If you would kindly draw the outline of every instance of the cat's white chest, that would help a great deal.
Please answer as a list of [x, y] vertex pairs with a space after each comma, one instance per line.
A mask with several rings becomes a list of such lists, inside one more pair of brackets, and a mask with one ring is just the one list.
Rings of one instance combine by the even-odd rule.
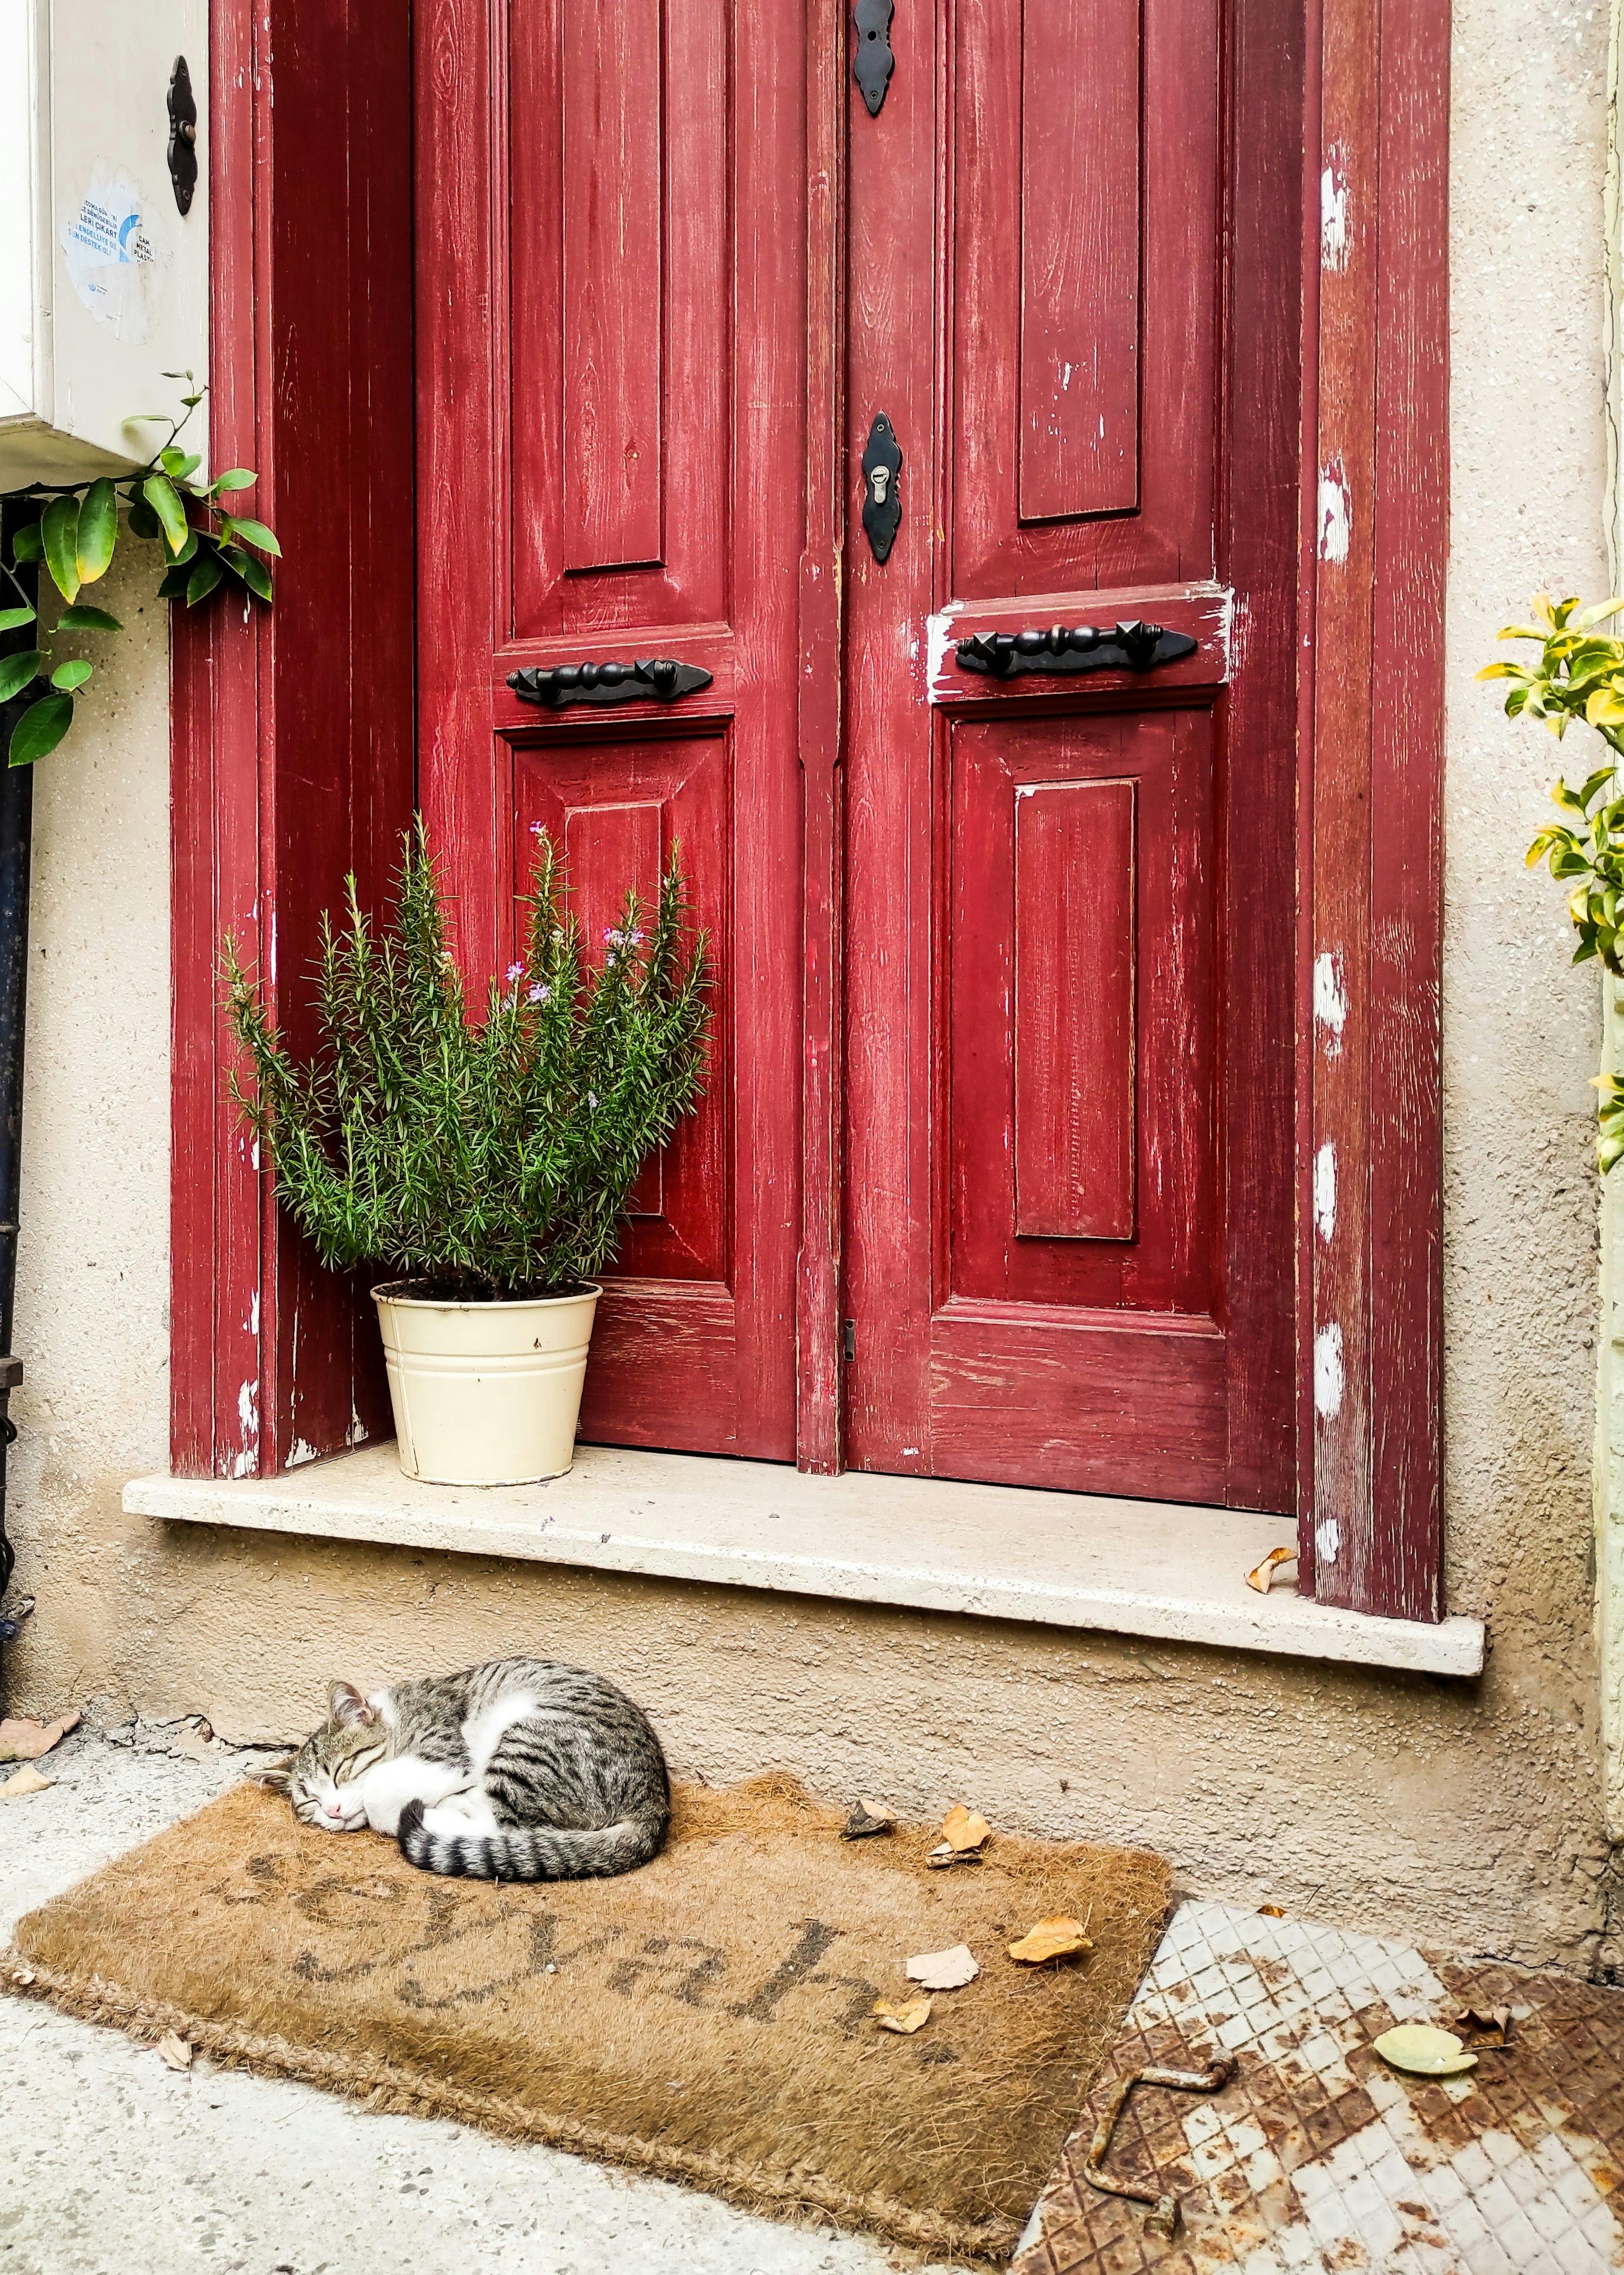
[[468, 1771], [460, 1765], [428, 1761], [409, 1753], [379, 1763], [365, 1773], [359, 1784], [368, 1825], [377, 1833], [397, 1838], [401, 1811], [409, 1801], [419, 1799], [431, 1807], [467, 1788], [472, 1781]]

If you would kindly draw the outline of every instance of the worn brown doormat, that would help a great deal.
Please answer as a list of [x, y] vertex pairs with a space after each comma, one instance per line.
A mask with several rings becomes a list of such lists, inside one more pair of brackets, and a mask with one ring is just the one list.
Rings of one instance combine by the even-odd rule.
[[[22, 1920], [0, 1982], [151, 2039], [174, 2029], [215, 2060], [308, 2080], [384, 2107], [453, 2117], [695, 2184], [763, 2211], [823, 2215], [952, 2256], [996, 2256], [1011, 2249], [1137, 1986], [1167, 1910], [1168, 1869], [1147, 1853], [993, 1836], [982, 1862], [927, 1869], [934, 1828], [845, 1842], [841, 1812], [813, 1803], [790, 1778], [771, 1776], [729, 1791], [679, 1788], [670, 1845], [644, 1871], [607, 1881], [502, 1887], [419, 1874], [385, 1840], [302, 1828], [280, 1798], [244, 1785]], [[902, 1999], [909, 1956], [967, 1943], [982, 1970], [910, 2037], [882, 2030], [868, 2014], [876, 1997]], [[1040, 1917], [1086, 1917], [1092, 1954], [1032, 1968], [1010, 1961], [1005, 1946]]]

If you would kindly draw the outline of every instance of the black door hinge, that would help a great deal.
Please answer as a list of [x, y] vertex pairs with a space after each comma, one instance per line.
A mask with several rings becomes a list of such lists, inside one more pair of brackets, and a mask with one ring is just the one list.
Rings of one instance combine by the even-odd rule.
[[894, 0], [857, 0], [852, 20], [856, 35], [853, 57], [853, 74], [870, 117], [879, 116], [896, 62], [890, 42], [890, 26], [894, 13]]
[[842, 1357], [846, 1363], [855, 1362], [856, 1354], [856, 1335], [855, 1320], [849, 1318], [842, 1322]]

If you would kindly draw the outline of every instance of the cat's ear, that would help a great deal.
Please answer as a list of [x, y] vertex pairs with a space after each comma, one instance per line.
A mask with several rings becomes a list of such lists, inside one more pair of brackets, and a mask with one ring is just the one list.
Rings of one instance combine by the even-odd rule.
[[329, 1704], [330, 1722], [336, 1727], [368, 1727], [378, 1719], [376, 1711], [351, 1684], [336, 1681], [329, 1687]]
[[295, 1757], [291, 1754], [281, 1761], [266, 1765], [249, 1773], [249, 1781], [272, 1791], [286, 1795], [291, 1793], [291, 1767]]

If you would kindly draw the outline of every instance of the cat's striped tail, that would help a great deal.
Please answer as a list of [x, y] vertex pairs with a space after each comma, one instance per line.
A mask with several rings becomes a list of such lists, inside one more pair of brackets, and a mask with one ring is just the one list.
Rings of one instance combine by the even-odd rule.
[[414, 1798], [403, 1808], [397, 1830], [401, 1849], [413, 1866], [439, 1874], [510, 1882], [554, 1880], [615, 1876], [638, 1868], [656, 1855], [663, 1843], [668, 1821], [663, 1813], [630, 1818], [601, 1829], [570, 1829], [540, 1826], [511, 1827], [492, 1834], [449, 1835], [428, 1831], [424, 1823], [425, 1803]]

